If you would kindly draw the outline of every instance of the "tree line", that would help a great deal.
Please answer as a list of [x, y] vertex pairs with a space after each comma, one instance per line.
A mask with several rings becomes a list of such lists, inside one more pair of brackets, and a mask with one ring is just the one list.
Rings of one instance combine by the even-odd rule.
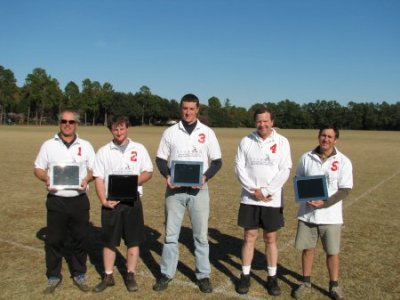
[[[31, 73], [27, 75], [23, 86], [19, 87], [12, 71], [0, 65], [0, 124], [32, 124], [39, 125], [56, 123], [58, 112], [65, 108], [77, 109], [81, 114], [81, 122], [85, 125], [106, 124], [108, 116], [112, 114], [123, 114], [128, 115], [133, 125], [164, 125], [171, 121], [178, 120], [180, 115], [179, 106], [179, 101], [172, 99], [167, 99], [151, 93], [150, 87], [143, 86], [135, 93], [130, 92], [126, 93], [115, 91], [111, 83], [102, 83], [88, 79], [83, 80], [80, 87], [75, 82], [71, 81], [62, 90], [57, 79], [53, 78], [42, 68], [35, 68]], [[271, 108], [275, 115], [275, 125], [281, 128], [306, 129], [318, 128], [322, 124], [331, 123], [342, 129], [367, 130], [400, 130], [400, 102], [390, 104], [386, 102], [378, 103], [358, 103], [350, 101], [347, 106], [343, 106], [334, 100], [317, 100], [311, 103], [300, 104], [287, 99], [277, 102], [265, 102], [255, 103], [248, 109], [232, 105], [228, 98], [222, 104], [218, 97], [210, 97], [207, 104], [201, 104], [199, 119], [210, 126], [215, 127], [254, 127], [253, 112], [258, 106], [266, 106]]]

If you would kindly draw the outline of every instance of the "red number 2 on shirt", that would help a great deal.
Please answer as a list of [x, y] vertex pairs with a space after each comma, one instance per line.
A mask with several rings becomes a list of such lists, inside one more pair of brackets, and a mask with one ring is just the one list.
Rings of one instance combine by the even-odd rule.
[[136, 162], [137, 160], [137, 152], [136, 151], [132, 151], [131, 154], [131, 158], [130, 159], [131, 161]]
[[277, 145], [278, 144], [275, 144], [271, 146], [270, 149], [272, 153], [276, 153]]

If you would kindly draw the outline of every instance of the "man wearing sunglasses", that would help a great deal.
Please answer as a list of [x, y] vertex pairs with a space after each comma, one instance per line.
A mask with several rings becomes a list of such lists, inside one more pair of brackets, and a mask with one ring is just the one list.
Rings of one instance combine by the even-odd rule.
[[[49, 283], [43, 293], [51, 295], [62, 280], [61, 267], [63, 255], [64, 242], [71, 238], [72, 255], [68, 261], [73, 283], [81, 290], [86, 292], [90, 290], [86, 283], [86, 265], [87, 253], [85, 249], [85, 243], [89, 225], [89, 200], [86, 194], [88, 184], [92, 179], [92, 170], [95, 154], [93, 147], [89, 142], [80, 138], [76, 132], [79, 121], [79, 116], [77, 112], [70, 110], [64, 110], [59, 115], [59, 132], [52, 138], [43, 143], [34, 163], [34, 173], [36, 177], [45, 183], [45, 187], [48, 193], [46, 202], [47, 212], [47, 229], [45, 241], [46, 275]], [[61, 165], [72, 166], [79, 170], [79, 176], [78, 182], [77, 186], [63, 187], [54, 183], [51, 176], [55, 166], [61, 169]], [[65, 180], [66, 175], [61, 172], [61, 180]]]

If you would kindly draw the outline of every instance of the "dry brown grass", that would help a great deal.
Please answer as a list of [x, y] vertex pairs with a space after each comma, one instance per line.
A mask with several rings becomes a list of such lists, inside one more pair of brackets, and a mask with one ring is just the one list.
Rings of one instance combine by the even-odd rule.
[[[252, 287], [247, 297], [236, 295], [233, 282], [240, 272], [240, 252], [242, 231], [236, 224], [240, 188], [233, 174], [233, 160], [240, 138], [249, 133], [250, 129], [215, 129], [223, 151], [223, 168], [210, 183], [212, 205], [209, 225], [213, 284], [214, 292], [209, 295], [203, 295], [193, 283], [194, 259], [189, 219], [185, 218], [181, 235], [180, 260], [177, 274], [169, 289], [160, 293], [154, 292], [151, 287], [158, 272], [158, 264], [162, 247], [164, 210], [163, 205], [164, 182], [157, 170], [150, 182], [145, 187], [145, 195], [143, 199], [146, 225], [148, 229], [148, 240], [142, 248], [142, 255], [138, 270], [139, 293], [129, 294], [116, 270], [117, 285], [98, 295], [91, 293], [83, 294], [73, 286], [65, 262], [63, 270], [64, 281], [53, 297], [57, 299], [97, 299], [134, 297], [138, 299], [198, 299], [202, 298], [223, 299], [259, 299], [269, 297], [262, 285], [266, 275], [263, 254], [263, 243], [259, 239], [253, 267]], [[400, 182], [399, 132], [377, 132], [343, 131], [338, 146], [353, 161], [355, 186], [345, 205], [345, 228], [343, 233], [340, 280], [348, 299], [400, 299], [400, 262], [398, 252], [400, 241], [400, 221], [397, 189]], [[1, 210], [0, 257], [0, 299], [40, 299], [46, 283], [43, 244], [36, 236], [37, 231], [45, 226], [45, 191], [42, 184], [33, 176], [33, 162], [42, 142], [56, 133], [57, 127], [0, 127]], [[293, 200], [291, 178], [285, 187], [286, 203], [285, 216], [287, 225], [279, 233], [282, 296], [277, 299], [288, 299], [292, 288], [297, 282], [301, 273], [300, 256], [293, 246], [296, 227], [295, 217], [297, 206]], [[280, 130], [291, 142], [293, 162], [295, 166], [301, 154], [315, 146], [317, 132], [313, 130]], [[313, 271], [313, 281], [316, 287], [309, 299], [328, 299], [326, 292], [328, 280], [323, 251], [319, 244]], [[129, 136], [145, 145], [154, 159], [163, 127], [132, 127]], [[110, 134], [105, 127], [82, 127], [78, 130], [82, 137], [90, 140], [96, 149], [110, 140]], [[98, 238], [98, 228], [100, 224], [100, 206], [92, 187], [89, 195], [92, 203], [91, 218], [94, 226], [93, 239]], [[95, 246], [88, 265], [89, 284], [94, 285], [100, 280], [94, 264], [101, 255]], [[124, 255], [125, 248], [121, 246], [120, 251]]]

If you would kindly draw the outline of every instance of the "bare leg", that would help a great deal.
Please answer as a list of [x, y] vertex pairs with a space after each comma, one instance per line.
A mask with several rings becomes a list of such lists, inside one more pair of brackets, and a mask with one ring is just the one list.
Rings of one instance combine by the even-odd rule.
[[242, 248], [242, 265], [245, 266], [250, 266], [252, 262], [254, 254], [255, 243], [258, 235], [258, 229], [245, 229], [244, 232], [244, 240]]
[[267, 261], [267, 265], [270, 267], [276, 267], [278, 262], [278, 257], [277, 236], [277, 232], [265, 232], [264, 230], [265, 253]]
[[327, 255], [327, 259], [326, 259], [328, 271], [329, 273], [330, 281], [337, 281], [339, 276], [339, 255]]
[[313, 260], [315, 251], [315, 249], [304, 249], [302, 253], [302, 260], [303, 276], [311, 276], [312, 268], [313, 264]]
[[110, 248], [104, 247], [103, 250], [103, 260], [105, 271], [107, 274], [111, 274], [113, 271], [116, 256], [116, 252]]
[[139, 247], [137, 246], [132, 247], [128, 248], [127, 253], [127, 271], [130, 272], [135, 273], [137, 265], [139, 254]]

